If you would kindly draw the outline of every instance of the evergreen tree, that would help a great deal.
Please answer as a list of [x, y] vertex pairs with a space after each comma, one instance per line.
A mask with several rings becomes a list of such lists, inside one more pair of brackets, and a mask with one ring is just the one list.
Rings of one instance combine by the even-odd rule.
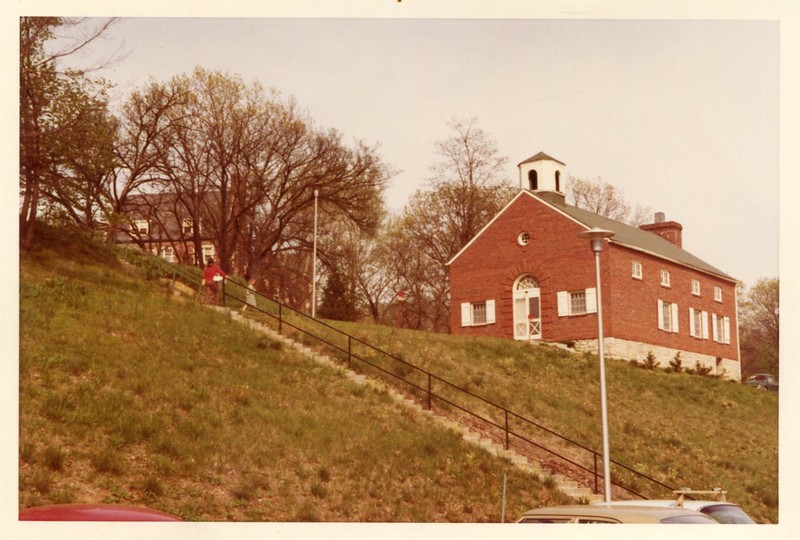
[[351, 294], [343, 275], [338, 270], [334, 270], [328, 277], [323, 290], [322, 301], [319, 311], [320, 317], [336, 320], [351, 321], [355, 319], [355, 300]]

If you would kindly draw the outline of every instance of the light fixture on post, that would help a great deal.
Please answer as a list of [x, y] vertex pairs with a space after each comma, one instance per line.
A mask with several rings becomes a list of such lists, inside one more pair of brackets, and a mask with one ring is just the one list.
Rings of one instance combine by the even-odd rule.
[[315, 318], [317, 300], [316, 302], [317, 262], [317, 235], [318, 213], [318, 201], [319, 189], [314, 189], [314, 222], [313, 245], [312, 268], [312, 297], [311, 314], [312, 318]]
[[611, 502], [611, 486], [607, 406], [605, 371], [601, 287], [600, 264], [599, 256], [605, 239], [612, 237], [614, 232], [595, 227], [578, 234], [579, 238], [589, 239], [591, 249], [595, 255], [596, 285], [598, 332], [598, 352], [600, 368], [601, 414], [603, 455], [604, 485], [604, 502]]

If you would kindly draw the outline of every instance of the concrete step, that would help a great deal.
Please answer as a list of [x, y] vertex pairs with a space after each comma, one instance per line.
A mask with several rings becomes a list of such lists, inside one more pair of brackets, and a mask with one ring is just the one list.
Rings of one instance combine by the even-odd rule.
[[468, 432], [463, 433], [463, 438], [469, 442], [471, 442], [475, 444], [479, 444], [480, 438], [480, 434], [470, 431], [466, 431]]
[[522, 469], [532, 475], [541, 476], [544, 474], [541, 468], [537, 463], [530, 463], [519, 465]]
[[556, 483], [561, 491], [576, 490], [579, 488], [577, 481], [563, 480]]

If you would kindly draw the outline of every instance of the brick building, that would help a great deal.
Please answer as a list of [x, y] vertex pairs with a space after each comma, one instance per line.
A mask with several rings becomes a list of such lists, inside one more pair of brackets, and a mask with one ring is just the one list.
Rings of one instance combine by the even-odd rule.
[[[140, 194], [130, 196], [124, 208], [126, 220], [116, 228], [113, 238], [116, 243], [132, 245], [161, 257], [170, 262], [178, 262], [191, 265], [198, 264], [202, 266], [208, 258], [217, 256], [214, 243], [205, 230], [204, 219], [200, 218], [195, 228], [195, 221], [175, 194], [167, 192], [154, 194]], [[208, 205], [214, 205], [214, 196], [206, 196]]]
[[728, 378], [740, 379], [736, 286], [738, 281], [682, 249], [682, 226], [657, 213], [655, 223], [633, 227], [566, 204], [563, 190], [565, 165], [541, 152], [519, 164], [521, 191], [448, 263], [451, 282], [451, 330], [455, 334], [574, 343], [579, 350], [597, 350], [597, 299], [594, 255], [587, 240], [577, 237], [579, 233], [595, 227], [615, 232], [613, 237], [606, 240], [600, 257], [605, 348], [608, 357], [643, 360], [650, 351], [664, 367], [680, 352], [683, 366], [693, 368], [697, 362]]

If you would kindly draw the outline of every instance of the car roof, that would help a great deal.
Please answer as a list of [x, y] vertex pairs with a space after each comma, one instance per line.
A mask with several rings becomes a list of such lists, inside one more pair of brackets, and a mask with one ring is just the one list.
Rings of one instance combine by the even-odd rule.
[[[658, 507], [677, 508], [677, 501], [674, 499], [655, 499], [651, 500], [628, 500], [624, 501], [592, 503], [592, 505], [629, 506]], [[717, 506], [726, 505], [739, 507], [734, 503], [723, 501], [701, 500], [687, 500], [683, 500], [683, 508], [691, 510], [697, 511], [708, 506]]]
[[676, 499], [663, 499], [659, 500], [646, 500], [616, 501], [608, 503], [600, 503], [615, 506], [638, 506], [651, 508], [656, 507], [677, 508], [683, 508], [703, 513], [722, 523], [755, 523], [752, 517], [748, 515], [740, 505], [728, 501], [708, 500], [700, 500], [684, 499], [681, 507], [679, 507]]
[[626, 523], [657, 523], [666, 518], [671, 518], [681, 516], [694, 516], [702, 518], [701, 522], [713, 523], [713, 519], [692, 510], [686, 509], [669, 508], [664, 506], [655, 506], [596, 503], [589, 505], [574, 505], [543, 507], [530, 510], [524, 513], [521, 519], [532, 517], [542, 517], [549, 516], [568, 517], [575, 516], [583, 518], [599, 518], [614, 519]]

